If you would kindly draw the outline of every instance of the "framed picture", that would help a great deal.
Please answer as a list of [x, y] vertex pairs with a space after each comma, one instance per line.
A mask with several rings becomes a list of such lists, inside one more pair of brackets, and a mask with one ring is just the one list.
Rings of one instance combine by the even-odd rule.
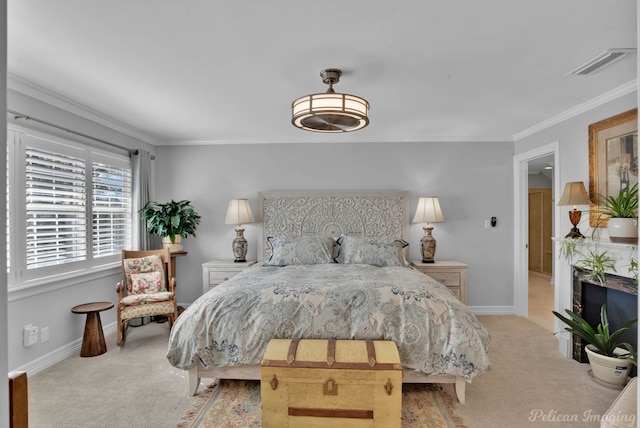
[[638, 129], [637, 120], [638, 116], [636, 108], [590, 125], [588, 129], [589, 133], [589, 193], [595, 206], [590, 211], [590, 227], [607, 227], [607, 221], [598, 217], [599, 199], [618, 195], [619, 191], [638, 182]]

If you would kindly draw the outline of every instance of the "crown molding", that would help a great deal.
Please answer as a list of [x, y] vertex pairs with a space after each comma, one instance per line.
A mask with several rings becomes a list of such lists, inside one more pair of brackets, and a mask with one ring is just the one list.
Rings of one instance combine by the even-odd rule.
[[[241, 142], [230, 140], [201, 140], [195, 141], [155, 140], [145, 133], [135, 130], [131, 126], [45, 88], [12, 74], [8, 72], [7, 79], [7, 88], [31, 97], [78, 116], [97, 123], [149, 144], [158, 146], [171, 145], [210, 145], [245, 144], [300, 143], [300, 138], [284, 139], [280, 138], [272, 140], [263, 137], [245, 140]], [[423, 143], [452, 142], [515, 142], [542, 131], [630, 93], [637, 91], [638, 87], [638, 80], [633, 80], [614, 89], [511, 136], [489, 136], [472, 138], [460, 136], [429, 136], [415, 137], [399, 136], [395, 138], [368, 138], [357, 143], [381, 143], [389, 141]], [[312, 141], [317, 143], [340, 142], [349, 142], [341, 139], [333, 139], [329, 141], [325, 140]]]
[[638, 83], [636, 79], [592, 99], [582, 104], [576, 106], [568, 110], [513, 135], [513, 141], [515, 142], [542, 131], [600, 106], [630, 93], [637, 91], [638, 87]]
[[7, 72], [7, 88], [28, 96], [80, 117], [94, 122], [149, 144], [153, 144], [149, 136], [139, 131], [133, 129], [130, 125], [126, 124], [84, 105], [13, 74]]

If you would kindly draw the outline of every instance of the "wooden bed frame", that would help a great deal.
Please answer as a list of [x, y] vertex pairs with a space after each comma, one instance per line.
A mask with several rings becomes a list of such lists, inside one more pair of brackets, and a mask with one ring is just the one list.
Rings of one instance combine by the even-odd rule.
[[[409, 193], [405, 191], [270, 191], [258, 193], [258, 222], [259, 228], [258, 261], [269, 259], [270, 249], [266, 239], [269, 236], [340, 236], [341, 234], [374, 238], [394, 239], [402, 237], [409, 242]], [[260, 365], [244, 365], [206, 368], [199, 364], [188, 371], [189, 381], [189, 393], [195, 396], [202, 378], [253, 380], [260, 380]], [[459, 403], [465, 404], [465, 384], [472, 381], [459, 376], [443, 375], [426, 375], [420, 372], [405, 370], [403, 383], [453, 383]]]

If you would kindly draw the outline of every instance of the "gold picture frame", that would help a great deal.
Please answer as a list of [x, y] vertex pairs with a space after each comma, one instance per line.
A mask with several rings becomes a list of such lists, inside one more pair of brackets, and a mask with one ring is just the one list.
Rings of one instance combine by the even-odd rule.
[[590, 227], [606, 227], [609, 220], [602, 218], [599, 214], [601, 197], [617, 195], [620, 189], [638, 182], [638, 110], [636, 108], [589, 125], [588, 129], [589, 137], [589, 193], [593, 204], [590, 210]]

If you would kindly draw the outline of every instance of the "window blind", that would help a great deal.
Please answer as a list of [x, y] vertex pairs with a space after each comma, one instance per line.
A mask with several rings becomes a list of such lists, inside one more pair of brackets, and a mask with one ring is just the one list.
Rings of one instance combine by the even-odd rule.
[[117, 254], [124, 248], [128, 246], [131, 227], [132, 201], [132, 189], [131, 170], [103, 163], [93, 162], [92, 167], [92, 232], [93, 236], [92, 243], [93, 258]]
[[85, 260], [87, 255], [87, 230], [86, 171], [85, 160], [71, 156], [52, 152], [32, 147], [26, 147], [26, 268], [31, 269]]

